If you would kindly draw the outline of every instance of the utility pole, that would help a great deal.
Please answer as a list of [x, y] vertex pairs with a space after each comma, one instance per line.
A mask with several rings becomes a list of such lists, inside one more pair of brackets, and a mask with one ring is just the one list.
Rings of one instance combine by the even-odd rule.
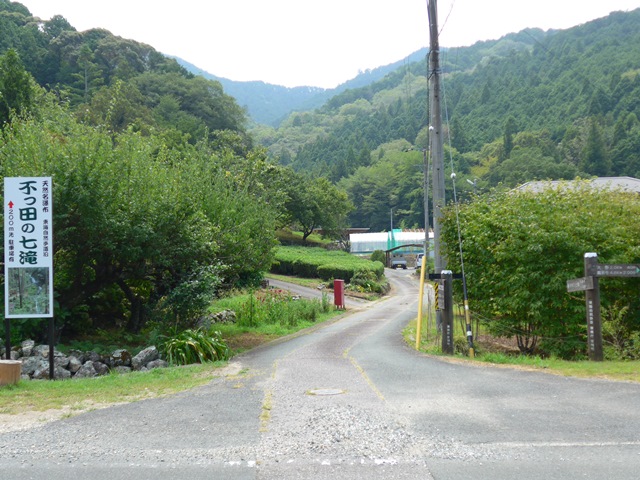
[[[437, 0], [428, 0], [428, 11], [430, 38], [429, 69], [429, 84], [430, 96], [429, 100], [430, 112], [429, 138], [431, 149], [433, 172], [433, 217], [434, 239], [434, 271], [436, 276], [442, 274], [446, 267], [446, 262], [442, 253], [441, 234], [442, 210], [445, 205], [445, 193], [444, 162], [442, 134], [441, 91], [440, 78], [438, 25], [437, 18]], [[453, 302], [451, 285], [452, 275], [444, 276], [444, 290], [446, 294], [444, 311], [436, 310], [436, 326], [442, 330], [443, 340], [443, 352], [449, 353], [450, 345], [453, 346], [453, 328], [448, 328], [448, 318], [453, 319]]]
[[429, 165], [427, 153], [427, 149], [423, 149], [423, 168], [424, 176], [423, 174], [424, 208], [424, 220], [425, 230], [424, 250], [424, 255], [427, 260], [430, 256], [429, 252], [430, 248], [429, 229], [430, 225], [429, 218]]
[[438, 30], [437, 13], [437, 0], [428, 0], [428, 11], [430, 34], [429, 75], [430, 99], [430, 124], [429, 129], [433, 171], [433, 216], [434, 238], [434, 273], [440, 273], [445, 268], [446, 263], [442, 256], [441, 241], [441, 211], [445, 203], [445, 189], [442, 132], [441, 97]]

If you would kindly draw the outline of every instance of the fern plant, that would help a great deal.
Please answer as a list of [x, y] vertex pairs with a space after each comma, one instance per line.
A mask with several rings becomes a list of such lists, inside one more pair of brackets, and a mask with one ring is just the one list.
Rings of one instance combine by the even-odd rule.
[[213, 361], [225, 360], [229, 358], [229, 348], [223, 340], [219, 331], [209, 332], [202, 329], [187, 329], [172, 337], [166, 340], [160, 347], [167, 361], [174, 365], [186, 365], [196, 363], [202, 363]]

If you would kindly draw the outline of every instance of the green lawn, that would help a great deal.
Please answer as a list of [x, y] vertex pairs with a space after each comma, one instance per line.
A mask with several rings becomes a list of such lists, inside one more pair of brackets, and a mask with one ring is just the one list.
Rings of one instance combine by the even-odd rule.
[[43, 412], [47, 410], [68, 408], [70, 413], [91, 409], [93, 405], [124, 403], [171, 394], [208, 383], [226, 363], [225, 362], [211, 363], [151, 370], [144, 372], [134, 372], [120, 375], [114, 374], [93, 378], [62, 381], [43, 381], [37, 380], [21, 381], [16, 385], [0, 387], [0, 414], [15, 414], [33, 411]]
[[[640, 382], [640, 361], [606, 361], [600, 362], [586, 361], [568, 361], [555, 358], [541, 358], [537, 356], [527, 356], [510, 353], [486, 351], [479, 349], [474, 358], [470, 359], [468, 355], [456, 354], [452, 356], [443, 354], [439, 343], [440, 339], [434, 329], [428, 332], [423, 324], [422, 331], [422, 339], [420, 351], [426, 354], [433, 355], [446, 361], [468, 362], [473, 365], [498, 365], [510, 368], [523, 368], [536, 370], [551, 374], [584, 378], [597, 378], [620, 381]], [[415, 349], [416, 321], [414, 320], [403, 331], [404, 338], [408, 345]], [[466, 344], [466, 340], [461, 336], [455, 339], [456, 344]]]

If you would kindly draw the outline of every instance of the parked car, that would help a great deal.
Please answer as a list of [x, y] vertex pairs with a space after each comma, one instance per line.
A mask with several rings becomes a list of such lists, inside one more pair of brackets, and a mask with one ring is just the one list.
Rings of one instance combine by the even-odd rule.
[[405, 269], [407, 269], [407, 263], [405, 259], [400, 257], [397, 257], [392, 259], [391, 264], [391, 268], [394, 269], [400, 268]]

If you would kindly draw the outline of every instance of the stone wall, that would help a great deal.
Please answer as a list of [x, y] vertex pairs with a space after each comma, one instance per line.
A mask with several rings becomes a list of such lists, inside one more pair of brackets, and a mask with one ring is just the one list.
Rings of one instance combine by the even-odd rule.
[[[167, 367], [168, 363], [160, 358], [160, 354], [155, 346], [149, 346], [133, 357], [129, 351], [122, 349], [118, 349], [108, 355], [101, 355], [95, 352], [70, 351], [67, 355], [54, 349], [54, 379], [62, 379], [95, 377], [108, 374], [113, 371], [120, 373], [127, 373], [133, 371], [142, 371]], [[26, 340], [18, 347], [13, 348], [10, 353], [10, 360], [18, 360], [22, 362], [21, 373], [21, 379], [25, 380], [34, 379], [48, 379], [50, 370], [49, 361], [49, 345], [37, 345], [31, 340]], [[4, 348], [0, 346], [0, 353], [4, 358]]]

